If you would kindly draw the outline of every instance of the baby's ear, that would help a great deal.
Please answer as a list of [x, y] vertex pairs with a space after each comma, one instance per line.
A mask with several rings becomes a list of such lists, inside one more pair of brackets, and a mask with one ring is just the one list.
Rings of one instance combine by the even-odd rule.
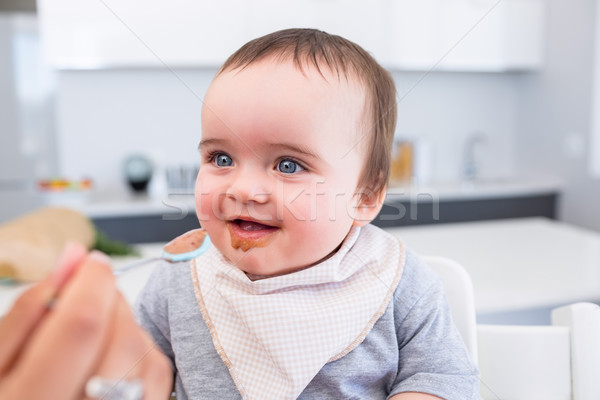
[[355, 212], [353, 226], [363, 226], [369, 223], [377, 217], [383, 205], [387, 191], [387, 189], [383, 188], [378, 192], [374, 192], [370, 190], [366, 189], [361, 192], [359, 192], [355, 195], [358, 197]]

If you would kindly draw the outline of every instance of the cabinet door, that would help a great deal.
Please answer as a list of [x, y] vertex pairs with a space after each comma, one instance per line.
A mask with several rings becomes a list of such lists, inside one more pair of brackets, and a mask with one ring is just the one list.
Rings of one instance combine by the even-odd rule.
[[542, 39], [544, 2], [536, 0], [486, 0], [455, 0], [450, 2], [444, 2], [441, 7], [443, 32], [440, 43], [442, 51], [446, 50], [445, 56], [440, 65], [446, 69], [495, 71], [538, 68], [542, 62]]
[[439, 0], [390, 0], [389, 5], [389, 11], [386, 23], [389, 27], [389, 53], [385, 60], [388, 67], [413, 70], [427, 70], [435, 66], [441, 56], [439, 42], [441, 24], [440, 26]]
[[281, 29], [296, 27], [320, 29], [329, 33], [339, 35], [357, 43], [379, 60], [384, 59], [388, 51], [388, 40], [386, 36], [386, 28], [382, 23], [387, 10], [386, 6], [387, 0], [295, 0], [282, 2], [277, 0], [253, 0], [248, 20], [250, 36], [255, 37]]
[[241, 0], [200, 1], [186, 0], [146, 0], [142, 2], [131, 0], [108, 0], [104, 1], [74, 0], [38, 0], [38, 11], [46, 59], [53, 65], [60, 68], [146, 67], [219, 66], [227, 56], [247, 40], [246, 26], [242, 23], [247, 17], [248, 2]]
[[376, 0], [290, 0], [285, 2], [273, 0], [147, 0], [142, 3], [132, 0], [38, 0], [38, 11], [46, 57], [52, 65], [64, 68], [219, 66], [229, 54], [250, 39], [275, 30], [292, 27], [313, 27], [344, 36], [362, 46], [387, 67], [394, 69], [428, 70], [432, 68], [443, 70], [498, 70], [534, 68], [541, 62], [541, 45], [543, 13], [543, 0]]
[[142, 3], [132, 0], [107, 0], [103, 1], [75, 0], [39, 0], [38, 9], [46, 57], [52, 65], [63, 68], [145, 67], [218, 66], [234, 51], [250, 39], [280, 29], [294, 27], [312, 27], [344, 36], [358, 43], [378, 58], [383, 58], [387, 51], [387, 42], [384, 36], [385, 28], [381, 22], [385, 13], [384, 0], [367, 1], [351, 0], [294, 0], [285, 2], [270, 0], [221, 0], [217, 1], [181, 0], [147, 0]]
[[389, 62], [391, 68], [425, 70], [498, 71], [517, 69], [529, 69], [539, 67], [542, 62], [544, 3], [540, 0], [390, 0], [390, 42], [391, 51]]

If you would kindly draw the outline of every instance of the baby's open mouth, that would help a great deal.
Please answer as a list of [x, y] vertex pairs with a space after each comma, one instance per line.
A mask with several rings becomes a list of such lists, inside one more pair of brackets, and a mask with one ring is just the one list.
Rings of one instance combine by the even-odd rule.
[[271, 240], [274, 236], [273, 234], [279, 231], [280, 227], [273, 226], [250, 220], [240, 219], [233, 219], [227, 223], [231, 239], [231, 246], [236, 249], [241, 248], [243, 252], [255, 247], [265, 247]]
[[253, 221], [246, 220], [240, 219], [236, 219], [231, 222], [242, 230], [248, 232], [268, 230], [273, 230], [278, 228], [272, 226]]

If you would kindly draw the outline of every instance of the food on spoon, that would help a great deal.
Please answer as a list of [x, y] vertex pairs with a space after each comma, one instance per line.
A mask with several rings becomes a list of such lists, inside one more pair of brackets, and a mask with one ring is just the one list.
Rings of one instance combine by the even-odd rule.
[[184, 234], [177, 237], [168, 243], [163, 247], [164, 251], [170, 254], [180, 254], [189, 253], [194, 251], [201, 247], [207, 235], [206, 231], [202, 229], [196, 229], [187, 232]]
[[19, 281], [36, 281], [45, 277], [55, 266], [59, 256], [66, 243], [70, 241], [78, 242], [90, 249], [94, 243], [96, 234], [93, 224], [87, 217], [76, 211], [70, 209], [57, 207], [46, 207], [7, 222], [0, 226], [0, 279], [9, 279]]

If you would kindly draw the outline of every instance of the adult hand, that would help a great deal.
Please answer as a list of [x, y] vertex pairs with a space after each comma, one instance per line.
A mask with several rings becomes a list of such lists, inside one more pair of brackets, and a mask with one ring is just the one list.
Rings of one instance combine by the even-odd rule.
[[95, 252], [88, 254], [82, 246], [71, 244], [63, 253], [57, 269], [53, 274], [23, 294], [0, 323], [0, 398], [53, 399], [69, 400], [85, 398], [85, 385], [91, 377], [96, 376], [118, 382], [137, 380], [142, 382], [145, 400], [168, 399], [171, 391], [173, 374], [169, 360], [155, 347], [151, 339], [136, 323], [127, 303], [117, 289], [115, 280], [105, 255]]

